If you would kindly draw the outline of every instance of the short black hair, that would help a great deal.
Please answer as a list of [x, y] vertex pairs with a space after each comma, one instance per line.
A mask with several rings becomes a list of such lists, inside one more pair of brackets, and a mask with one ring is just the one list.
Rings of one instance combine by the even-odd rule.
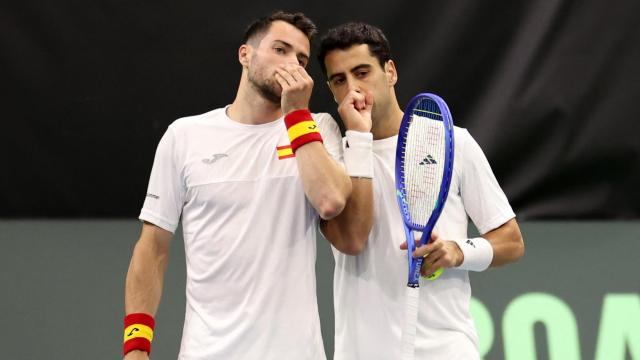
[[260, 41], [264, 35], [270, 28], [274, 21], [284, 21], [294, 26], [306, 35], [310, 42], [317, 32], [316, 25], [304, 14], [302, 12], [290, 13], [282, 11], [278, 11], [266, 17], [259, 18], [253, 22], [246, 28], [243, 39], [243, 44], [247, 43], [251, 40], [256, 39]]
[[326, 74], [326, 67], [324, 61], [327, 54], [331, 51], [337, 49], [343, 50], [355, 45], [367, 44], [372, 56], [376, 57], [383, 68], [385, 63], [391, 59], [391, 52], [389, 43], [382, 30], [372, 25], [360, 22], [349, 22], [330, 29], [321, 39], [318, 57], [323, 73]]

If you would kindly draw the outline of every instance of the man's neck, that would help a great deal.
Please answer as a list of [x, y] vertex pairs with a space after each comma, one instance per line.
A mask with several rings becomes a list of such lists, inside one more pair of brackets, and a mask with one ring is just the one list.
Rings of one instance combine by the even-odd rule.
[[227, 111], [228, 117], [234, 121], [245, 124], [256, 125], [267, 123], [274, 121], [282, 116], [282, 111], [280, 105], [267, 100], [259, 94], [257, 90], [251, 87], [246, 78], [242, 77], [240, 85], [236, 97], [233, 102], [229, 107]]
[[403, 113], [396, 101], [393, 101], [388, 108], [388, 109], [378, 116], [378, 119], [373, 119], [372, 133], [374, 140], [385, 139], [397, 135], [399, 130], [403, 115]]

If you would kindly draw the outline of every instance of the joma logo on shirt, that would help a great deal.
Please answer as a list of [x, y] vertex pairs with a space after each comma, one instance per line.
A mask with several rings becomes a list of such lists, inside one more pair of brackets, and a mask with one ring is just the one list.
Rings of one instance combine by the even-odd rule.
[[228, 155], [223, 153], [219, 153], [213, 155], [209, 158], [202, 159], [202, 162], [206, 164], [212, 164], [219, 160], [220, 159], [226, 157], [228, 157]]

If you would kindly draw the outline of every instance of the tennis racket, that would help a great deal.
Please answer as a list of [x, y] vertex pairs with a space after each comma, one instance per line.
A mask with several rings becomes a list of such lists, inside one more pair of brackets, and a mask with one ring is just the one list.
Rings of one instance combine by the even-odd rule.
[[423, 258], [414, 259], [412, 255], [416, 247], [413, 231], [421, 232], [420, 246], [428, 243], [431, 237], [431, 233], [445, 205], [451, 181], [454, 156], [454, 142], [452, 116], [444, 100], [436, 95], [428, 93], [421, 93], [411, 99], [405, 110], [401, 124], [397, 143], [395, 168], [396, 176], [396, 189], [397, 199], [404, 224], [407, 245], [408, 267], [408, 281], [406, 291], [405, 321], [402, 336], [402, 360], [414, 359], [419, 299], [419, 279]]

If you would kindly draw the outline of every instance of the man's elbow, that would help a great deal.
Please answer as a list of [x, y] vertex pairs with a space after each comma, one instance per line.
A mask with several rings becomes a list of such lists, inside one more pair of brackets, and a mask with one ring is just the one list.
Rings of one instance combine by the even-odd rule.
[[349, 241], [343, 244], [339, 250], [344, 254], [354, 256], [358, 255], [363, 252], [366, 242], [366, 237], [353, 238]]
[[510, 262], [516, 262], [518, 261], [524, 256], [525, 252], [525, 247], [524, 243], [523, 238], [519, 233], [517, 237], [513, 242], [513, 247], [511, 253], [512, 257], [512, 261]]
[[508, 262], [512, 263], [520, 260], [524, 256], [525, 252], [525, 246], [523, 237], [518, 224], [515, 219], [512, 219], [505, 228], [506, 231], [503, 236], [504, 236], [508, 239], [509, 247], [509, 251]]
[[368, 222], [363, 222], [359, 224], [362, 226], [351, 226], [343, 241], [344, 249], [343, 253], [350, 255], [358, 255], [364, 251], [367, 242], [370, 234], [371, 228], [371, 224], [366, 225]]
[[335, 196], [337, 197], [326, 197], [321, 200], [316, 209], [320, 217], [324, 220], [330, 220], [334, 218], [340, 214], [343, 210], [347, 201], [344, 198]]

